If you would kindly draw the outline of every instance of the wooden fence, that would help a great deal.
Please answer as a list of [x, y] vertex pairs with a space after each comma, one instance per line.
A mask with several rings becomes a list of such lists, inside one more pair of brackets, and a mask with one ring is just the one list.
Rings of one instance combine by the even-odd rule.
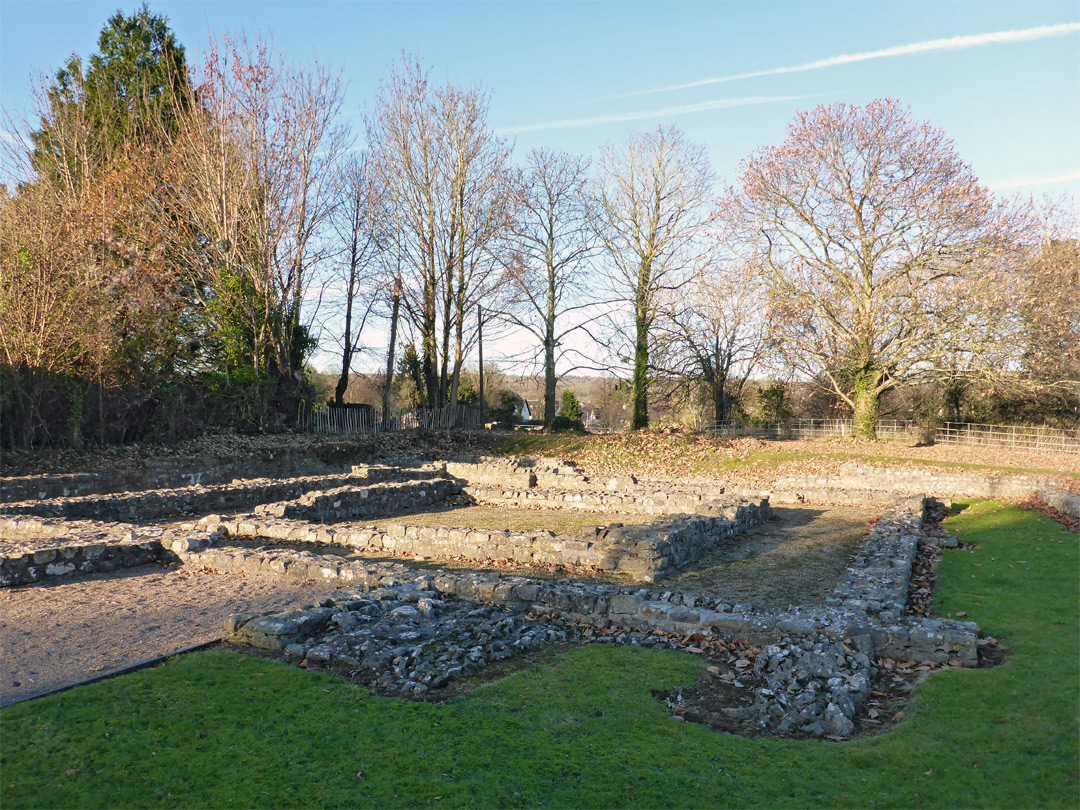
[[415, 429], [478, 429], [483, 427], [480, 410], [459, 405], [435, 409], [410, 409], [397, 411], [386, 421], [382, 420], [379, 412], [373, 409], [322, 407], [310, 409], [301, 408], [298, 414], [297, 425], [302, 431], [322, 434], [345, 435], [361, 435]]

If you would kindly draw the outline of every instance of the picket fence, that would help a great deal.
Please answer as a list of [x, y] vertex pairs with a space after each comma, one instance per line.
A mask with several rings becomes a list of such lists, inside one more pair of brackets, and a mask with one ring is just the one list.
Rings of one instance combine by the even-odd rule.
[[373, 409], [321, 407], [302, 409], [298, 413], [297, 426], [301, 431], [331, 435], [362, 435], [414, 429], [478, 429], [483, 427], [481, 410], [460, 405], [433, 409], [406, 409], [395, 412], [384, 422], [379, 412]]

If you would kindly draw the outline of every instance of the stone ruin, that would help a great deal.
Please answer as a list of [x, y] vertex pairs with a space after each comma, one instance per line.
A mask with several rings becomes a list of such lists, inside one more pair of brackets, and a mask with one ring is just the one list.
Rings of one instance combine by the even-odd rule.
[[[157, 561], [249, 574], [339, 583], [348, 589], [316, 606], [276, 613], [231, 615], [225, 625], [228, 640], [365, 675], [371, 686], [409, 695], [439, 689], [496, 661], [562, 641], [696, 649], [702, 639], [740, 639], [767, 646], [754, 663], [754, 704], [731, 712], [779, 732], [846, 737], [853, 733], [856, 714], [868, 697], [877, 658], [977, 666], [977, 627], [975, 623], [913, 616], [907, 609], [908, 586], [918, 545], [956, 542], [923, 529], [926, 495], [886, 491], [888, 480], [914, 490], [919, 481], [866, 469], [841, 481], [813, 478], [789, 481], [771, 494], [708, 484], [621, 477], [593, 481], [574, 467], [550, 459], [461, 458], [434, 462], [416, 459], [281, 478], [226, 478], [228, 472], [155, 469], [153, 480], [160, 488], [131, 491], [130, 472], [110, 477], [48, 476], [4, 480], [0, 516], [0, 586], [17, 586], [81, 572], [100, 572]], [[663, 579], [771, 517], [770, 496], [782, 502], [889, 503], [888, 509], [824, 606], [772, 611], [723, 599], [723, 594], [691, 595], [662, 589]], [[595, 513], [599, 522], [576, 535], [409, 525], [408, 510], [462, 502]], [[1046, 481], [968, 475], [959, 480], [929, 482], [977, 496], [984, 489], [1030, 490], [1068, 502], [1069, 494], [1046, 490]], [[515, 573], [436, 566], [443, 559], [516, 562]], [[553, 566], [602, 576], [557, 579], [529, 576], [530, 566]], [[629, 514], [653, 516], [648, 523], [625, 526], [617, 518]], [[395, 520], [379, 529], [368, 520], [376, 516]]]

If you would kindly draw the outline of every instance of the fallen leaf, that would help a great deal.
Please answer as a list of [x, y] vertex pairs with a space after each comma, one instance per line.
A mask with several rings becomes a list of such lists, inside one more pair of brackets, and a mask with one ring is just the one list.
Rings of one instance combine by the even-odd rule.
[[250, 676], [253, 678], [259, 678], [264, 677], [265, 673], [254, 673]]
[[80, 770], [81, 769], [73, 768], [68, 770], [67, 771], [66, 769], [65, 774], [72, 777], [78, 774]]
[[930, 770], [925, 771], [924, 774], [926, 776], [932, 776], [933, 772], [931, 768]]

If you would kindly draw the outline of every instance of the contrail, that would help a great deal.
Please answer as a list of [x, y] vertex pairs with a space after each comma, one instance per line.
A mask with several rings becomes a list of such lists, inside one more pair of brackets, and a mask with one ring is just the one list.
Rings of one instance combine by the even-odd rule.
[[1042, 178], [1035, 178], [1006, 181], [999, 183], [990, 185], [991, 190], [1000, 190], [1027, 186], [1046, 185], [1077, 180], [1080, 180], [1080, 171], [1075, 173], [1067, 174], [1054, 177]]
[[821, 94], [806, 94], [790, 96], [759, 96], [717, 100], [636, 112], [550, 121], [502, 128], [498, 130], [499, 134], [512, 134], [598, 125], [629, 122], [669, 117], [684, 114], [690, 114], [725, 108], [782, 102], [804, 99]]
[[615, 98], [660, 93], [752, 78], [808, 71], [865, 61], [929, 52], [958, 50], [987, 45], [1022, 42], [1062, 36], [1080, 31], [1080, 23], [1062, 23], [1051, 25], [982, 34], [951, 37], [895, 46], [879, 50], [833, 56], [797, 65], [728, 75], [647, 90], [630, 92], [606, 98]]

